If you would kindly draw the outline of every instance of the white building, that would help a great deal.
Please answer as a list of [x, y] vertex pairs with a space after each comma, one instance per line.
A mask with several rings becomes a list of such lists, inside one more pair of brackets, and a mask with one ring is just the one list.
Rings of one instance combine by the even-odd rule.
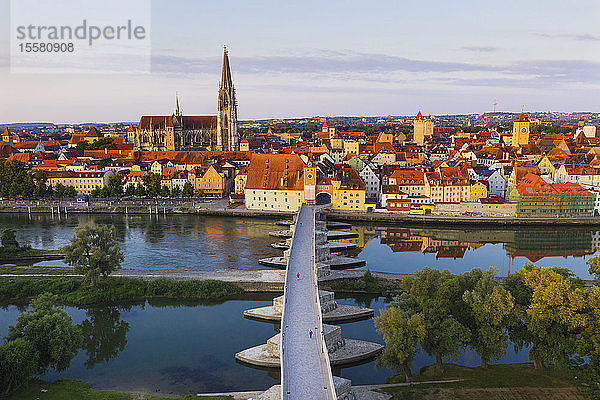
[[504, 198], [506, 189], [506, 181], [502, 175], [500, 169], [496, 169], [487, 179], [488, 185], [488, 196]]
[[375, 171], [374, 167], [368, 164], [359, 172], [359, 175], [365, 184], [365, 194], [366, 198], [371, 199], [376, 199], [379, 197], [381, 180]]

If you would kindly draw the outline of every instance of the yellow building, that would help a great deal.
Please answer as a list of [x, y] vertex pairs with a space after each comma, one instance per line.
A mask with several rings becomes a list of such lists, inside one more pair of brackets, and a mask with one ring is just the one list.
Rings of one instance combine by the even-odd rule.
[[188, 173], [188, 179], [193, 185], [195, 190], [208, 196], [223, 197], [227, 195], [227, 183], [226, 176], [212, 165], [207, 167], [200, 167], [193, 170]]
[[430, 117], [426, 118], [422, 115], [421, 111], [419, 111], [414, 121], [413, 128], [413, 139], [414, 143], [420, 146], [423, 146], [426, 137], [431, 137], [433, 134], [433, 130], [434, 124]]
[[342, 169], [337, 172], [332, 180], [333, 195], [332, 198], [332, 209], [339, 210], [365, 211], [365, 185], [358, 172], [354, 168], [344, 166]]
[[383, 150], [379, 152], [371, 159], [372, 163], [376, 165], [391, 165], [396, 164], [396, 153]]
[[336, 135], [330, 139], [330, 145], [332, 149], [343, 149], [344, 147], [344, 142], [342, 137], [338, 135]]
[[94, 127], [92, 127], [85, 135], [83, 140], [89, 143], [93, 143], [103, 138], [103, 135]]
[[556, 172], [556, 169], [549, 159], [548, 156], [544, 156], [537, 165], [542, 175], [547, 175], [552, 179], [554, 179], [554, 176]]
[[247, 166], [243, 166], [238, 172], [235, 177], [235, 193], [244, 193], [245, 188], [248, 174], [248, 170]]
[[106, 171], [102, 170], [91, 170], [89, 171], [82, 171], [74, 172], [74, 177], [72, 178], [73, 184], [76, 190], [78, 195], [83, 194], [89, 195], [94, 189], [98, 188], [102, 188], [107, 185], [109, 180], [110, 176], [114, 175], [114, 171], [110, 170]]
[[522, 112], [518, 117], [513, 123], [512, 146], [517, 147], [529, 144], [530, 121]]
[[343, 145], [344, 149], [344, 155], [350, 154], [354, 154], [359, 155], [360, 151], [359, 141], [345, 140]]
[[486, 198], [488, 197], [488, 193], [487, 186], [483, 183], [479, 181], [478, 181], [471, 185], [471, 201], [477, 201], [482, 198]]

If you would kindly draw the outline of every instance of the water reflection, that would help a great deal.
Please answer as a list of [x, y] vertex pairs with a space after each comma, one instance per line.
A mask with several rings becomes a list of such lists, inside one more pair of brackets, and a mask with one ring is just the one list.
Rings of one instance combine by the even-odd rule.
[[[180, 395], [208, 392], [263, 390], [279, 382], [279, 371], [275, 369], [264, 370], [249, 367], [236, 362], [234, 354], [242, 349], [256, 346], [275, 334], [274, 324], [253, 321], [243, 318], [243, 310], [272, 304], [273, 295], [262, 294], [244, 299], [215, 303], [182, 302], [160, 299], [116, 306], [85, 309], [65, 307], [75, 323], [83, 324], [86, 335], [85, 347], [73, 360], [69, 369], [62, 373], [50, 372], [42, 377], [48, 380], [72, 378], [92, 383], [95, 388], [119, 391], [140, 391], [161, 394], [167, 393]], [[365, 364], [334, 369], [335, 374], [352, 380], [355, 385], [384, 383], [394, 372], [384, 367], [376, 369], [375, 360]], [[383, 343], [381, 335], [376, 332], [372, 318], [341, 325], [344, 337]], [[376, 316], [390, 299], [361, 295], [335, 299], [340, 304], [369, 306], [374, 309]], [[14, 324], [18, 315], [23, 311], [23, 307], [9, 306], [0, 311], [0, 337], [7, 335], [8, 325]], [[528, 361], [527, 350], [515, 355], [512, 345], [499, 363]], [[479, 358], [472, 350], [467, 350], [457, 360], [461, 365], [478, 366]], [[421, 350], [413, 363], [413, 372], [417, 373], [422, 366], [431, 364], [435, 361]]]
[[[556, 266], [570, 268], [580, 278], [590, 278], [585, 261], [600, 249], [600, 231], [591, 227], [567, 227], [465, 228], [355, 222], [349, 230], [356, 233], [358, 237], [341, 241], [357, 244], [358, 248], [350, 253], [366, 260], [369, 269], [386, 272], [410, 273], [425, 266], [461, 273], [476, 267], [485, 268], [496, 265], [504, 276], [519, 269], [526, 263], [532, 261], [541, 266]], [[273, 219], [249, 219], [192, 215], [176, 215], [70, 214], [68, 218], [36, 214], [29, 218], [27, 214], [0, 214], [0, 226], [16, 228], [18, 240], [39, 248], [53, 249], [68, 244], [75, 227], [90, 221], [114, 226], [117, 237], [125, 254], [124, 267], [137, 268], [191, 269], [208, 270], [220, 268], [239, 269], [262, 269], [257, 260], [282, 254], [270, 246], [276, 239], [269, 237], [268, 232], [282, 229]], [[60, 265], [61, 261], [47, 261], [41, 265]]]
[[97, 364], [107, 362], [116, 357], [120, 352], [124, 350], [127, 343], [127, 334], [130, 330], [130, 326], [128, 322], [121, 320], [121, 315], [118, 307], [105, 307], [101, 308], [91, 308], [86, 311], [87, 319], [81, 323], [82, 331], [84, 338], [83, 350], [87, 355], [87, 360], [84, 364], [86, 368], [91, 369]]
[[584, 261], [600, 250], [600, 232], [589, 228], [576, 228], [564, 227], [540, 228], [536, 227], [505, 229], [462, 229], [427, 227], [355, 225], [351, 230], [359, 234], [358, 238], [343, 241], [354, 243], [361, 247], [357, 256], [366, 260], [368, 268], [380, 271], [409, 273], [424, 266], [439, 268], [447, 268], [454, 273], [460, 273], [476, 267], [486, 268], [490, 266], [499, 267], [502, 274], [509, 274], [519, 269], [527, 262], [534, 262], [541, 266], [560, 266], [572, 269], [576, 275], [582, 278], [590, 278]]
[[[20, 242], [28, 243], [37, 248], [55, 249], [68, 244], [75, 228], [90, 221], [115, 227], [116, 236], [125, 254], [124, 267], [138, 268], [193, 269], [208, 270], [219, 268], [246, 269], [261, 269], [257, 261], [261, 258], [280, 255], [280, 252], [270, 247], [272, 241], [267, 232], [278, 229], [274, 219], [252, 219], [248, 221], [238, 218], [216, 217], [193, 215], [161, 215], [85, 214], [69, 214], [68, 218], [63, 217], [59, 219], [48, 214], [33, 214], [30, 219], [27, 214], [7, 214], [0, 215], [0, 227], [11, 227], [17, 231], [17, 238]], [[64, 265], [59, 261], [47, 261], [38, 265]]]

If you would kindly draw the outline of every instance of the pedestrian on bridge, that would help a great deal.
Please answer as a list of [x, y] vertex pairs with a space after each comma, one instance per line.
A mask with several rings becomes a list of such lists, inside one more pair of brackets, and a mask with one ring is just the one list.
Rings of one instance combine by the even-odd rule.
[[313, 333], [311, 329], [309, 329], [309, 338], [312, 339], [312, 335]]
[[298, 271], [297, 276], [298, 281], [300, 278], [300, 274]]

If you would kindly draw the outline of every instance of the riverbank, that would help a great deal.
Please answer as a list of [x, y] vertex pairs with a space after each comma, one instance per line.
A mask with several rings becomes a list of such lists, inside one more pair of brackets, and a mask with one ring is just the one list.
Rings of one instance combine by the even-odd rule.
[[[56, 215], [57, 218], [66, 217], [69, 213], [86, 214], [115, 214], [152, 215], [183, 214], [247, 218], [274, 218], [283, 219], [293, 217], [296, 213], [292, 212], [261, 210], [250, 210], [241, 205], [230, 208], [227, 199], [204, 200], [200, 199], [190, 200], [164, 199], [155, 200], [124, 200], [116, 201], [102, 200], [94, 201], [89, 204], [55, 200], [41, 201], [28, 201], [8, 200], [0, 201], [0, 213], [22, 213], [33, 214], [40, 213]], [[480, 226], [497, 227], [524, 226], [600, 226], [600, 216], [580, 217], [545, 217], [485, 216], [441, 215], [419, 215], [384, 212], [347, 212], [338, 210], [329, 212], [328, 219], [341, 222], [354, 222], [352, 221], [399, 223], [411, 225], [444, 226], [448, 225], [470, 227]]]
[[[437, 374], [433, 366], [423, 367], [419, 375], [414, 376], [414, 382], [405, 383], [402, 375], [390, 377], [386, 384], [360, 385], [352, 387], [359, 400], [389, 399], [394, 400], [418, 399], [431, 400], [451, 400], [455, 399], [476, 400], [483, 398], [490, 400], [522, 399], [575, 400], [585, 400], [579, 388], [574, 386], [567, 376], [555, 371], [535, 371], [530, 363], [522, 364], [503, 364], [491, 365], [488, 370], [464, 367], [453, 364], [447, 364], [445, 374]], [[19, 390], [8, 397], [12, 400], [29, 400], [35, 398], [42, 400], [188, 400], [195, 398], [210, 400], [246, 400], [250, 398], [257, 398], [261, 391], [189, 394], [183, 397], [168, 394], [158, 396], [154, 393], [145, 392], [107, 391], [92, 388], [90, 384], [78, 380], [66, 379], [48, 382], [34, 378], [28, 386]]]
[[403, 223], [411, 225], [446, 226], [450, 225], [455, 226], [471, 227], [484, 225], [489, 227], [526, 226], [600, 226], [600, 217], [586, 217], [574, 218], [568, 217], [552, 218], [530, 217], [485, 217], [481, 216], [477, 217], [452, 215], [417, 215], [394, 213], [388, 213], [374, 212], [376, 213], [331, 211], [328, 215], [328, 219], [335, 221], [346, 222], [352, 222], [356, 221], [367, 222]]
[[14, 264], [19, 265], [31, 265], [39, 262], [46, 261], [61, 260], [66, 256], [58, 250], [47, 250], [27, 248], [23, 250], [11, 251], [0, 247], [0, 265]]
[[[31, 383], [26, 387], [19, 390], [6, 397], [0, 397], [13, 400], [29, 400], [33, 399], [46, 400], [148, 400], [190, 400], [197, 397], [190, 395], [184, 397], [162, 396], [156, 396], [145, 393], [130, 393], [106, 391], [95, 390], [91, 388], [92, 385], [78, 380], [64, 379], [53, 382], [48, 382], [37, 379], [33, 379]], [[202, 399], [209, 400], [233, 400], [234, 396], [224, 395], [218, 395], [216, 396], [206, 396]]]
[[[148, 269], [131, 269], [123, 268], [111, 274], [112, 278], [118, 279], [137, 280], [149, 282], [159, 279], [163, 279], [175, 281], [217, 281], [233, 285], [244, 292], [271, 293], [282, 293], [285, 281], [285, 270], [243, 270], [221, 269], [208, 271], [194, 270]], [[398, 287], [400, 281], [410, 274], [391, 273], [357, 270], [333, 270], [328, 275], [321, 277], [319, 281], [324, 289], [337, 292], [367, 294], [388, 294]], [[73, 269], [68, 267], [32, 266], [0, 266], [0, 284], [5, 279], [51, 279], [58, 276], [75, 280], [80, 279], [81, 275], [73, 273]]]
[[[584, 396], [579, 388], [574, 385], [571, 377], [561, 372], [549, 370], [540, 371], [534, 369], [532, 363], [502, 364], [490, 365], [486, 371], [480, 367], [471, 368], [452, 364], [445, 364], [445, 373], [441, 374], [436, 371], [434, 366], [426, 366], [421, 369], [420, 374], [413, 377], [417, 385], [407, 385], [383, 388], [380, 390], [392, 396], [392, 400], [416, 399], [433, 400], [448, 400], [452, 399], [477, 400], [484, 398], [490, 400], [525, 399], [572, 400], [584, 400]], [[390, 377], [389, 382], [405, 382], [404, 374]], [[456, 381], [441, 384], [430, 382], [434, 380], [452, 380]]]
[[[284, 293], [285, 270], [240, 270], [222, 269], [209, 271], [191, 270], [147, 269], [120, 269], [112, 274], [108, 281], [110, 288], [105, 295], [100, 296], [93, 293], [81, 293], [81, 298], [75, 295], [65, 298], [64, 301], [85, 305], [106, 301], [137, 300], [152, 297], [184, 298], [205, 300], [224, 298], [243, 293]], [[0, 301], [31, 298], [43, 293], [44, 289], [59, 290], [59, 294], [71, 287], [78, 288], [82, 277], [72, 272], [72, 267], [35, 267], [0, 266]], [[332, 270], [329, 274], [319, 278], [319, 288], [341, 295], [362, 295], [394, 297], [401, 291], [400, 286], [402, 279], [413, 274], [381, 272], [366, 270]], [[582, 280], [583, 285], [590, 286], [597, 282], [593, 280]], [[182, 289], [187, 286], [201, 291], [197, 293], [190, 289]], [[45, 282], [46, 286], [40, 283], [35, 281]]]
[[79, 306], [157, 298], [200, 300], [215, 300], [241, 293], [242, 289], [232, 283], [209, 279], [201, 280], [172, 280], [161, 277], [146, 281], [136, 278], [116, 277], [112, 276], [98, 281], [96, 285], [92, 287], [82, 283], [81, 277], [76, 275], [46, 275], [26, 274], [18, 276], [14, 274], [5, 274], [0, 276], [0, 302], [5, 303], [17, 302], [36, 297], [44, 293], [50, 293], [57, 296], [58, 301], [65, 304]]

